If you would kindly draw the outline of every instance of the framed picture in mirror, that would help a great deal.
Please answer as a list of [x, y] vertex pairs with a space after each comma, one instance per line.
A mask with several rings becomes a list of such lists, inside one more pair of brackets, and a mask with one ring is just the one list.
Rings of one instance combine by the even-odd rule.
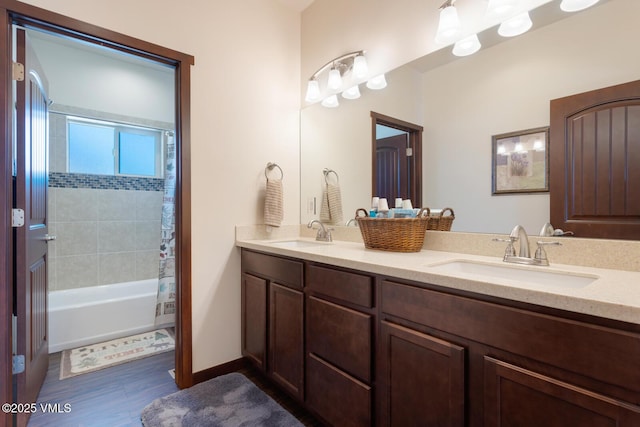
[[492, 195], [498, 195], [504, 194], [549, 192], [548, 169], [549, 127], [540, 127], [532, 129], [501, 134], [492, 136]]

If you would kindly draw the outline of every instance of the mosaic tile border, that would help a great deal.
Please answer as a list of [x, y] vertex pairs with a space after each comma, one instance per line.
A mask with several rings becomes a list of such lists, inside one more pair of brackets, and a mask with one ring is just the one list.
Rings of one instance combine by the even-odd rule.
[[160, 178], [147, 178], [139, 177], [119, 176], [84, 174], [71, 173], [49, 172], [49, 187], [56, 188], [78, 188], [99, 189], [122, 190], [153, 191], [164, 191], [164, 180]]

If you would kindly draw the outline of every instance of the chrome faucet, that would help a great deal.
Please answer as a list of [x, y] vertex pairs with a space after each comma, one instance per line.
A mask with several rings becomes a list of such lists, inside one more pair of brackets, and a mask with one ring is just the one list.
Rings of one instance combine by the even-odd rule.
[[525, 229], [520, 225], [516, 225], [511, 232], [510, 235], [511, 242], [519, 241], [519, 257], [530, 258], [529, 240]]
[[331, 242], [332, 240], [331, 230], [334, 230], [331, 228], [325, 228], [324, 224], [318, 220], [313, 219], [315, 220], [310, 221], [307, 226], [309, 228], [313, 228], [313, 223], [317, 223], [321, 226], [319, 228], [316, 236], [316, 240], [319, 241]]
[[[528, 236], [524, 228], [520, 225], [516, 225], [511, 232], [508, 239], [492, 239], [495, 241], [503, 241], [508, 243], [504, 253], [503, 262], [531, 265], [549, 266], [549, 262], [543, 246], [552, 245], [561, 245], [561, 243], [556, 241], [550, 242], [540, 241], [536, 242], [538, 246], [533, 259], [530, 255], [529, 242]], [[519, 248], [518, 257], [516, 254], [514, 244], [517, 240], [519, 243]]]
[[355, 227], [358, 227], [358, 223], [357, 223], [356, 219], [352, 218], [346, 222], [346, 227], [348, 227], [353, 223]]

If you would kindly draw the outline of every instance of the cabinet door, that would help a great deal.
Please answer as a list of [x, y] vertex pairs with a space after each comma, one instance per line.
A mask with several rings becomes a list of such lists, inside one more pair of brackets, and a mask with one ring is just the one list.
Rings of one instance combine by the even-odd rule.
[[267, 308], [267, 281], [249, 274], [242, 274], [241, 298], [242, 328], [242, 355], [246, 357], [263, 370], [266, 370]]
[[379, 426], [464, 426], [465, 402], [465, 349], [454, 344], [408, 328], [382, 321], [380, 342], [381, 350], [379, 355], [380, 371], [379, 385], [380, 401]]
[[590, 391], [490, 357], [484, 357], [484, 402], [485, 426], [560, 427], [570, 426], [619, 427], [640, 425], [640, 407], [616, 400]]
[[274, 379], [294, 396], [303, 399], [303, 362], [304, 358], [303, 335], [303, 293], [293, 289], [272, 282], [269, 287], [270, 291], [269, 297], [270, 301], [269, 314], [269, 372]]

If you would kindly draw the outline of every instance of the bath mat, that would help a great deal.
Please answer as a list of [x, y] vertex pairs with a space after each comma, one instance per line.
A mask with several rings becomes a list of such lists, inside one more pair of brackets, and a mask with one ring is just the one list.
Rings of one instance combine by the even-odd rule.
[[240, 373], [233, 373], [220, 376], [194, 386], [155, 400], [143, 409], [141, 416], [141, 420], [144, 427], [204, 426], [221, 427], [280, 426], [293, 427], [302, 425], [298, 420], [262, 391], [252, 382]]
[[165, 329], [161, 329], [144, 333], [69, 350], [64, 350], [61, 357], [60, 380], [78, 375], [103, 369], [108, 367], [172, 350], [175, 346], [174, 338], [170, 332]]

